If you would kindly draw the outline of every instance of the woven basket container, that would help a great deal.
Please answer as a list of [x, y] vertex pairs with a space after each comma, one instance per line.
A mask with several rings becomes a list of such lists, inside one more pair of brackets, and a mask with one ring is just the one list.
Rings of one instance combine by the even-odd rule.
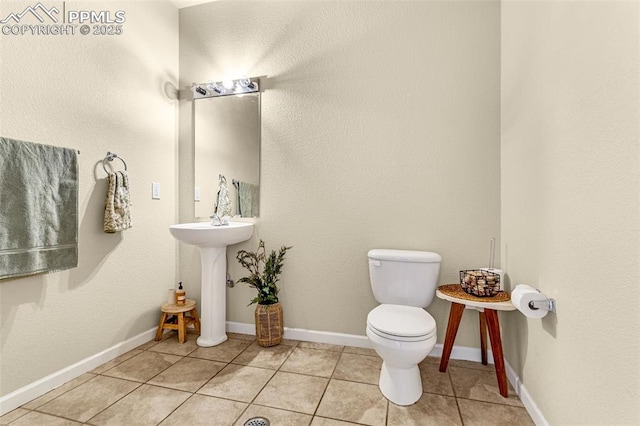
[[275, 346], [281, 343], [283, 336], [283, 310], [280, 303], [277, 303], [269, 305], [264, 305], [258, 304], [255, 311], [256, 338], [259, 345], [265, 347]]
[[481, 270], [462, 270], [460, 273], [460, 283], [463, 290], [469, 294], [481, 297], [490, 297], [494, 296], [500, 292], [500, 275], [492, 272]]

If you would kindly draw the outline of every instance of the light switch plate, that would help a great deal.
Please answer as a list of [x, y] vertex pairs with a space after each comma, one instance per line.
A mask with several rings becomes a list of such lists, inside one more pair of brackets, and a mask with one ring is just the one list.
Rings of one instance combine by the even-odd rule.
[[197, 187], [195, 187], [194, 197], [194, 201], [200, 201], [200, 187], [195, 186]]
[[153, 182], [152, 185], [152, 199], [160, 199], [160, 183]]

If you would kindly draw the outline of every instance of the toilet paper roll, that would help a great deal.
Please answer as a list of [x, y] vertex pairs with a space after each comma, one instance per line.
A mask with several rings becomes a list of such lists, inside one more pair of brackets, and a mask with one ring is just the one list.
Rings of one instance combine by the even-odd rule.
[[524, 284], [518, 284], [512, 292], [511, 296], [511, 300], [516, 309], [523, 313], [526, 316], [530, 318], [542, 318], [547, 315], [548, 311], [543, 309], [533, 309], [529, 306], [529, 302], [534, 301], [544, 301], [548, 299], [545, 295], [541, 293], [536, 289]]
[[480, 268], [480, 270], [491, 272], [495, 274], [498, 274], [500, 278], [500, 290], [504, 292], [504, 275], [503, 270], [494, 268]]

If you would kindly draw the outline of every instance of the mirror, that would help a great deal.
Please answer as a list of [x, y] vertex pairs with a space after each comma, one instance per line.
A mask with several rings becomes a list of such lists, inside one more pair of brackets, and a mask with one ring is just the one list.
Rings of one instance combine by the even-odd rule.
[[208, 218], [214, 213], [221, 174], [225, 177], [232, 205], [232, 216], [257, 217], [259, 213], [260, 138], [260, 92], [248, 94], [205, 98], [194, 100], [194, 134], [195, 216], [199, 218]]

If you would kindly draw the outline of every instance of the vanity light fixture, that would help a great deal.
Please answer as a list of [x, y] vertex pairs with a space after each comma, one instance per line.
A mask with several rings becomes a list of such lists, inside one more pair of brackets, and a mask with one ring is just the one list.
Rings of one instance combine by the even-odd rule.
[[221, 86], [217, 83], [210, 81], [209, 81], [206, 86], [209, 91], [214, 92], [220, 95], [220, 94], [224, 94], [227, 90], [222, 86]]
[[238, 82], [239, 86], [245, 89], [254, 89], [254, 83], [248, 78], [242, 78], [238, 80]]
[[258, 78], [249, 78], [243, 77], [243, 78], [231, 80], [226, 80], [219, 82], [210, 81], [206, 83], [194, 83], [192, 86], [192, 90], [194, 99], [199, 99], [206, 98], [241, 94], [259, 92], [259, 82]]

